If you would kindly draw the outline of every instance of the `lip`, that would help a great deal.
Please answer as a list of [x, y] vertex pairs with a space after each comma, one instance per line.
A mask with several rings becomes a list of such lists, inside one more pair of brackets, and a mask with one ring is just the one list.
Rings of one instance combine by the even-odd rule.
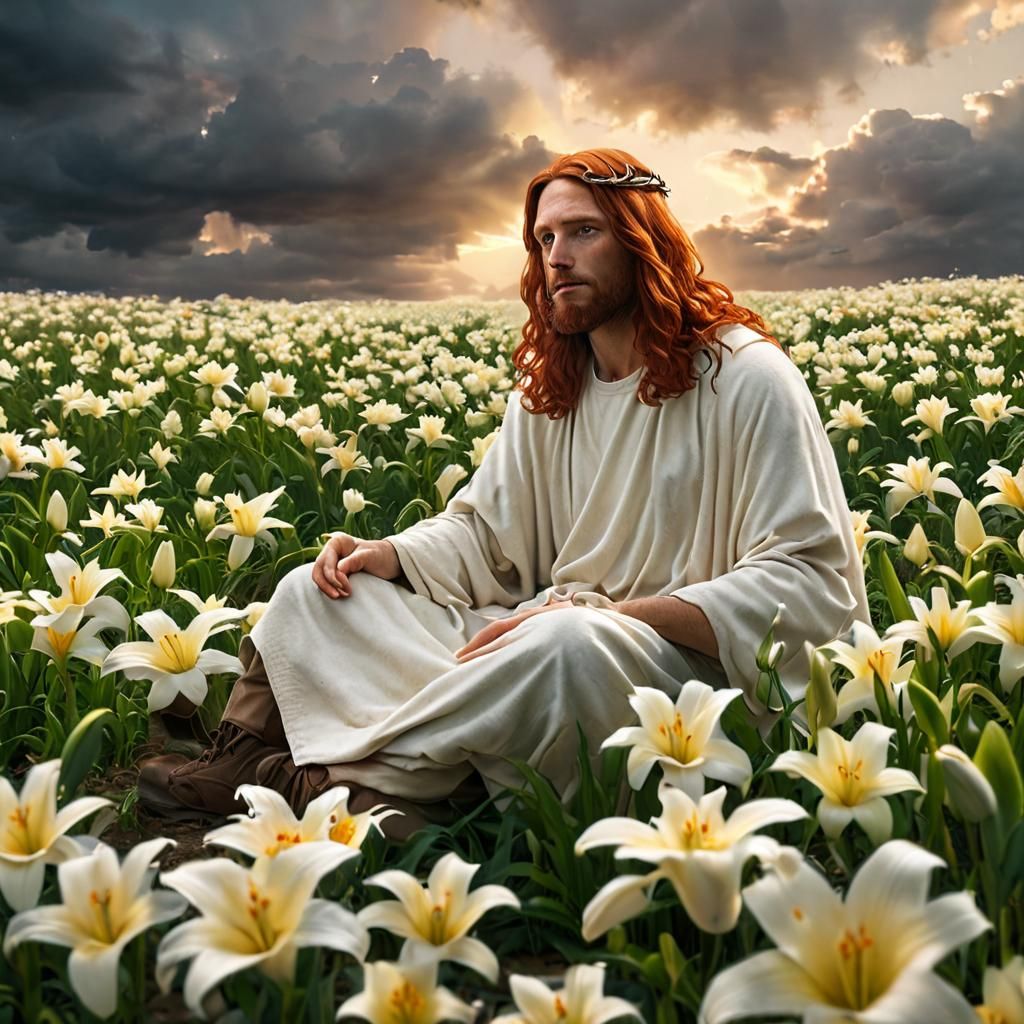
[[555, 294], [558, 294], [564, 291], [571, 290], [575, 288], [581, 287], [584, 285], [581, 283], [570, 283], [557, 286], [555, 290]]

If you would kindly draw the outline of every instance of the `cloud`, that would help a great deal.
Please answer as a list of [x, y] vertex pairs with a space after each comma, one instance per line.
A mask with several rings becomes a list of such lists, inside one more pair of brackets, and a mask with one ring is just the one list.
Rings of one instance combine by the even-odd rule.
[[965, 95], [965, 108], [974, 114], [973, 127], [936, 115], [913, 115], [901, 109], [871, 111], [850, 129], [846, 143], [821, 153], [803, 183], [790, 191], [787, 202], [765, 208], [753, 222], [740, 225], [729, 216], [694, 233], [694, 241], [712, 277], [725, 280], [733, 287], [774, 288], [862, 285], [909, 276], [945, 276], [953, 273], [992, 276], [1024, 272], [1024, 145], [1024, 80], [1023, 76], [995, 90]]
[[816, 161], [807, 157], [795, 157], [767, 146], [762, 146], [753, 151], [735, 148], [731, 150], [709, 154], [702, 162], [702, 167], [709, 170], [713, 175], [754, 196], [785, 196], [789, 189], [803, 183]]
[[766, 131], [788, 120], [808, 118], [835, 94], [849, 101], [861, 94], [861, 80], [887, 63], [924, 64], [932, 52], [965, 42], [976, 17], [988, 13], [987, 39], [1024, 22], [1024, 4], [1010, 0], [700, 0], [639, 0], [628, 5], [619, 0], [491, 0], [489, 9], [504, 16], [509, 26], [526, 32], [547, 50], [574, 101], [586, 101], [621, 121], [686, 134], [714, 124]]
[[[501, 70], [465, 75], [419, 46], [389, 49], [402, 35], [430, 37], [440, 5], [391, 0], [372, 5], [339, 5], [319, 0], [284, 7], [269, 0], [204, 4], [107, 3], [98, 13], [67, 0], [0, 17], [0, 70], [8, 103], [0, 108], [0, 133], [15, 156], [0, 166], [0, 277], [26, 285], [126, 288], [197, 295], [237, 289], [299, 297], [316, 293], [425, 297], [433, 275], [440, 292], [474, 284], [466, 275], [445, 266], [478, 231], [501, 232], [519, 211], [526, 182], [553, 157], [539, 139], [511, 131], [536, 102], [524, 84]], [[346, 59], [315, 59], [316, 50], [334, 50]]]

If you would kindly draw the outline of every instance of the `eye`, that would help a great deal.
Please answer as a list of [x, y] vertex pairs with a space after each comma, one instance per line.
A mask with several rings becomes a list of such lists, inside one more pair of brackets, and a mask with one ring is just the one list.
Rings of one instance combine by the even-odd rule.
[[590, 225], [584, 225], [579, 229], [580, 233], [587, 232], [593, 232], [595, 229]]

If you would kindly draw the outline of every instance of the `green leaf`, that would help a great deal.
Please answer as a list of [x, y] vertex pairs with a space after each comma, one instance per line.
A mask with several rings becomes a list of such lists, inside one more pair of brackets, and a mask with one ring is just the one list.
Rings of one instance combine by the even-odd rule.
[[949, 741], [949, 732], [941, 706], [937, 697], [915, 679], [909, 679], [907, 692], [917, 717], [918, 724], [927, 736], [933, 751]]
[[885, 594], [891, 610], [896, 621], [911, 620], [915, 618], [905, 592], [898, 578], [887, 552], [879, 546], [874, 546], [873, 551], [877, 566], [877, 573], [882, 583]]
[[989, 721], [985, 727], [973, 759], [993, 787], [997, 801], [996, 818], [1002, 842], [1007, 839], [1024, 814], [1024, 781], [1019, 767], [1014, 758], [1009, 739], [1004, 729], [994, 721]]
[[107, 716], [113, 716], [113, 712], [107, 708], [98, 708], [88, 713], [79, 723], [65, 741], [61, 754], [61, 769], [58, 781], [57, 801], [59, 806], [70, 800], [90, 770], [99, 760], [101, 750], [103, 730]]

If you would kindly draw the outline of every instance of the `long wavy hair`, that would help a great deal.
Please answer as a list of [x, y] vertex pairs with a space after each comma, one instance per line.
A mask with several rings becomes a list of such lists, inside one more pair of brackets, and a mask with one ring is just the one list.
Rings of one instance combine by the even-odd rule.
[[609, 220], [614, 237], [632, 254], [636, 304], [633, 319], [636, 350], [642, 355], [644, 368], [637, 392], [640, 401], [653, 407], [694, 387], [699, 375], [692, 365], [700, 347], [710, 349], [718, 363], [711, 384], [722, 366], [721, 348], [730, 347], [716, 337], [715, 329], [727, 324], [745, 324], [781, 348], [758, 313], [733, 302], [733, 293], [724, 285], [702, 277], [704, 268], [695, 247], [669, 209], [664, 195], [659, 191], [587, 183], [581, 178], [586, 171], [602, 176], [626, 173], [626, 164], [645, 174], [651, 170], [624, 150], [597, 148], [560, 156], [529, 183], [525, 200], [524, 241], [528, 255], [521, 279], [521, 296], [530, 313], [513, 357], [527, 409], [558, 419], [577, 406], [591, 349], [585, 334], [561, 335], [553, 329], [553, 304], [548, 296], [542, 247], [533, 234], [540, 195], [546, 185], [558, 177], [576, 179], [591, 191], [595, 203]]

